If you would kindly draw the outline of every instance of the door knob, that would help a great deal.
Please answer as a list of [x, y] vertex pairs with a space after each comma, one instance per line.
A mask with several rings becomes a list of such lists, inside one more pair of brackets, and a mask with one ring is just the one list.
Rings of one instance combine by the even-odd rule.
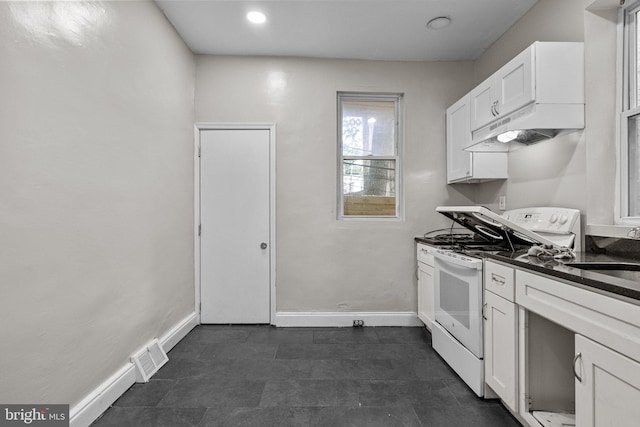
[[260, 248], [263, 249], [267, 249], [268, 246], [267, 243], [263, 242], [260, 244]]

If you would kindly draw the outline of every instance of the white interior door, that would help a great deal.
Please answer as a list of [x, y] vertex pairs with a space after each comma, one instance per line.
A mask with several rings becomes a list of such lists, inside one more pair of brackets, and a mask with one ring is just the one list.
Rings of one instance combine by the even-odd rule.
[[208, 129], [200, 131], [200, 220], [201, 224], [200, 261], [201, 323], [270, 323], [271, 266], [270, 196], [270, 129]]

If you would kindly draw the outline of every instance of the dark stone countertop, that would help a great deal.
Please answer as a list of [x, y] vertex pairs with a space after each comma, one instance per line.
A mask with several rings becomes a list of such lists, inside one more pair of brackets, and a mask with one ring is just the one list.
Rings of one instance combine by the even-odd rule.
[[509, 252], [487, 253], [482, 254], [485, 258], [492, 259], [513, 265], [517, 267], [579, 284], [609, 294], [613, 297], [620, 296], [634, 299], [636, 303], [640, 304], [640, 271], [620, 270], [614, 270], [606, 272], [588, 270], [572, 267], [565, 264], [575, 262], [623, 262], [635, 264], [640, 264], [637, 259], [631, 259], [613, 255], [586, 253], [582, 252], [576, 254], [576, 258], [571, 260], [557, 260], [551, 257], [542, 257], [528, 256], [525, 250], [516, 252]]
[[[603, 294], [628, 300], [640, 305], [640, 271], [616, 270], [608, 272], [595, 271], [576, 268], [565, 264], [574, 262], [622, 262], [640, 265], [640, 260], [636, 258], [631, 258], [618, 255], [586, 252], [577, 253], [575, 259], [567, 260], [558, 260], [551, 257], [542, 256], [538, 257], [528, 256], [526, 249], [514, 252], [502, 252], [462, 251], [470, 255], [502, 262], [516, 267], [578, 284]], [[415, 242], [429, 244], [421, 237], [414, 237]], [[452, 249], [447, 246], [438, 246], [445, 249]]]

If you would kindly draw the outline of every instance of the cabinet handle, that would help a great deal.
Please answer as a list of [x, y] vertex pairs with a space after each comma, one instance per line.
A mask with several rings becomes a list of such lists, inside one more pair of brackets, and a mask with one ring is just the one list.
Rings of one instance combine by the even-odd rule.
[[485, 302], [482, 307], [482, 316], [484, 320], [488, 320], [485, 314], [485, 309], [487, 305], [487, 303]]
[[576, 364], [579, 358], [581, 361], [582, 356], [580, 352], [576, 354], [573, 360], [573, 369], [575, 378], [581, 383], [582, 383], [582, 378], [578, 373], [576, 369]]
[[500, 114], [498, 108], [498, 101], [495, 101], [494, 104], [495, 104], [494, 106], [494, 110], [496, 114], [496, 116], [499, 116]]
[[419, 282], [419, 279], [420, 281], [419, 274], [420, 269], [419, 264], [416, 268], [415, 274], [416, 278]]
[[492, 273], [492, 277], [491, 275], [492, 281], [501, 286], [504, 286], [506, 282], [506, 281], [503, 277], [499, 276], [494, 273]]
[[491, 112], [492, 116], [496, 117], [494, 116], [496, 116], [495, 108], [494, 110], [495, 105], [493, 103], [491, 106]]

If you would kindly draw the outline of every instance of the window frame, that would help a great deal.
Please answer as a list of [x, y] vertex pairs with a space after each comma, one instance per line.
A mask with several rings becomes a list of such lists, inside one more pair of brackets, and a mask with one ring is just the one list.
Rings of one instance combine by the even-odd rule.
[[629, 169], [629, 122], [635, 117], [640, 115], [640, 103], [638, 99], [638, 91], [640, 87], [640, 79], [637, 74], [640, 69], [637, 56], [638, 52], [636, 12], [640, 12], [640, 0], [638, 0], [622, 6], [619, 11], [618, 26], [618, 55], [617, 66], [619, 79], [618, 90], [618, 108], [616, 130], [618, 136], [617, 143], [616, 203], [614, 211], [614, 222], [618, 225], [640, 225], [640, 216], [631, 216], [629, 211], [630, 207], [629, 193], [630, 185], [629, 180], [630, 176]]
[[[356, 220], [372, 221], [404, 221], [403, 175], [402, 170], [403, 125], [403, 102], [404, 94], [400, 93], [341, 92], [337, 92], [337, 179], [337, 204], [336, 209], [337, 219], [347, 221]], [[344, 160], [395, 160], [395, 216], [377, 215], [344, 215], [344, 164]], [[378, 156], [374, 155], [362, 156], [344, 155], [342, 136], [343, 101], [374, 102], [386, 102], [393, 101], [395, 106], [395, 129], [394, 133], [395, 155]]]

